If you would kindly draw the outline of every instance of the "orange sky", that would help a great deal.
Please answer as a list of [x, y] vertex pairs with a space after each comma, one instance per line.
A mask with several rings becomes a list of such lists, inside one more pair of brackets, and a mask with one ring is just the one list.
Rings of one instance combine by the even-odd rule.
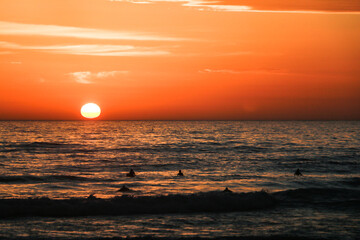
[[294, 1], [270, 0], [222, 0], [218, 1], [176, 0], [0, 0], [0, 120], [21, 119], [35, 120], [40, 119], [62, 120], [81, 119], [80, 107], [87, 102], [95, 102], [102, 108], [102, 114], [99, 119], [110, 120], [154, 119], [165, 120], [305, 120], [360, 120], [360, 2], [356, 0], [314, 0]]

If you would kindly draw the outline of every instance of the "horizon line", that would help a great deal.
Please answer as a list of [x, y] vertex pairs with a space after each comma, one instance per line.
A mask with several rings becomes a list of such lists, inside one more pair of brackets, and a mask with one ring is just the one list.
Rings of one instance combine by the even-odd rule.
[[317, 121], [329, 122], [342, 121], [348, 121], [346, 122], [355, 121], [360, 121], [360, 119], [107, 119], [109, 120], [103, 119], [50, 119], [0, 119], [0, 122], [11, 121], [65, 121], [69, 122], [71, 121], [94, 122], [99, 121], [103, 122], [108, 121], [145, 121], [164, 122], [168, 121], [168, 122], [172, 121], [177, 122], [184, 121], [182, 122], [199, 121], [215, 121], [213, 122], [218, 121], [218, 122], [223, 121], [230, 121], [228, 122], [235, 121], [273, 121], [273, 122], [277, 121], [281, 122], [288, 121], [310, 121], [308, 122]]

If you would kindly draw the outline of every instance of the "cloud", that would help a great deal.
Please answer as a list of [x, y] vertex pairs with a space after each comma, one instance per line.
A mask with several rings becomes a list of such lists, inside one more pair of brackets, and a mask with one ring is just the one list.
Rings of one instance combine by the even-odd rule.
[[14, 52], [8, 51], [0, 51], [0, 55], [6, 55], [11, 54]]
[[218, 55], [223, 56], [237, 56], [246, 55], [250, 55], [259, 54], [254, 52], [248, 51], [235, 51], [233, 52], [225, 52]]
[[149, 56], [166, 55], [170, 54], [170, 52], [162, 50], [152, 47], [137, 47], [130, 45], [114, 45], [94, 44], [72, 45], [62, 45], [40, 46], [27, 46], [14, 43], [0, 41], [0, 48], [10, 49], [27, 50], [33, 50], [43, 52], [58, 54], [84, 55], [95, 56]]
[[86, 84], [90, 84], [94, 83], [95, 80], [107, 78], [112, 77], [123, 74], [127, 74], [130, 72], [126, 71], [113, 71], [95, 72], [95, 73], [88, 71], [84, 71], [86, 72], [75, 72], [67, 74], [70, 75], [72, 79], [76, 81], [77, 83]]
[[68, 74], [71, 75], [76, 82], [84, 84], [89, 84], [93, 83], [89, 80], [91, 77], [92, 73], [90, 72], [76, 72]]
[[213, 10], [233, 12], [280, 12], [303, 13], [360, 13], [360, 0], [308, 0], [296, 1], [274, 0], [273, 1], [267, 0], [108, 0], [113, 1], [139, 3], [146, 3], [167, 2], [180, 3], [184, 6], [195, 7], [201, 10]]
[[263, 70], [238, 70], [220, 69], [217, 70], [213, 69], [205, 69], [198, 72], [203, 73], [213, 73], [232, 74], [265, 74], [276, 75], [286, 75], [290, 73], [288, 72], [283, 70], [273, 69], [267, 70], [269, 69]]
[[73, 27], [52, 25], [30, 24], [19, 23], [0, 21], [0, 35], [25, 35], [38, 36], [61, 37], [67, 37], [76, 38], [91, 39], [124, 40], [152, 41], [182, 41], [187, 39], [159, 36], [141, 33], [118, 31], [114, 31], [97, 29], [87, 28]]

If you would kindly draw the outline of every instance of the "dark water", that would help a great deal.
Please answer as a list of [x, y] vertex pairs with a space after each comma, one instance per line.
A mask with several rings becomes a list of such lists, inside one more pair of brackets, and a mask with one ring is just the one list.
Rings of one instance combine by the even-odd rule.
[[[42, 121], [36, 122], [6, 121], [0, 124], [0, 238], [15, 239], [83, 239], [110, 238], [195, 239], [199, 238], [214, 239], [256, 239], [260, 238], [273, 239], [360, 239], [360, 122], [211, 122], [101, 121]], [[132, 168], [136, 171], [136, 178], [127, 178], [126, 173]], [[304, 177], [293, 177], [297, 168], [301, 169]], [[132, 191], [127, 193], [118, 191], [124, 184]], [[175, 176], [180, 168], [184, 173], [184, 177]], [[234, 193], [221, 192], [226, 187]], [[94, 197], [87, 199], [91, 193]]]

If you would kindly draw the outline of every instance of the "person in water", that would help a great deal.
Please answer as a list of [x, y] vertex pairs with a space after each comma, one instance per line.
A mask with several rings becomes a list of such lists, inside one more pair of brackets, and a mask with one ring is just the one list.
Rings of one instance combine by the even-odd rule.
[[180, 169], [177, 175], [178, 176], [184, 176], [184, 175]]
[[222, 191], [225, 192], [232, 193], [232, 191], [227, 188], [229, 187], [226, 187], [225, 190]]
[[294, 174], [294, 176], [303, 176], [299, 169], [297, 169]]
[[90, 194], [87, 198], [89, 200], [91, 200], [98, 199], [96, 198], [94, 193]]
[[120, 192], [130, 192], [131, 190], [127, 187], [124, 185], [117, 191]]
[[132, 169], [129, 171], [130, 172], [125, 175], [128, 177], [135, 177], [136, 174], [135, 173], [133, 169]]

